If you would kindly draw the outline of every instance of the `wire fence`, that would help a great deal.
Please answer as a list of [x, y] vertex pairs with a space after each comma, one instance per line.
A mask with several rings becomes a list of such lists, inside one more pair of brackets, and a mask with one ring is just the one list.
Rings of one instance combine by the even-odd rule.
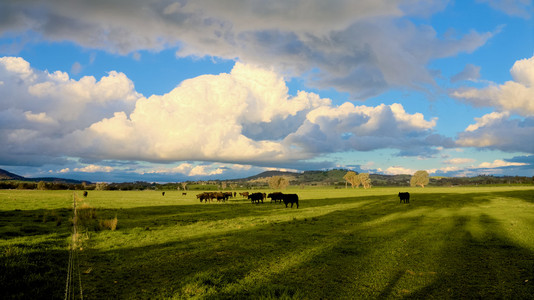
[[[74, 299], [77, 297], [77, 293], [76, 289], [78, 289], [80, 299], [83, 299], [83, 291], [81, 277], [81, 272], [79, 264], [78, 245], [78, 230], [77, 221], [78, 221], [76, 205], [76, 195], [77, 194], [73, 193], [73, 215], [72, 238], [70, 243], [69, 254], [66, 283], [65, 294], [64, 300]], [[77, 276], [79, 289], [76, 285], [76, 274]]]

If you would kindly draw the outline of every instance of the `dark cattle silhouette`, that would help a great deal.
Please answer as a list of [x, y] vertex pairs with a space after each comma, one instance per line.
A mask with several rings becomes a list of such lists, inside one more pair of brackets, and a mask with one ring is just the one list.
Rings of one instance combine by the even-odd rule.
[[228, 199], [228, 195], [226, 193], [218, 192], [216, 193], [214, 193], [215, 199], [216, 199], [218, 203], [219, 202], [222, 200], [224, 202]]
[[165, 194], [165, 192], [162, 192], [162, 196], [166, 195]]
[[259, 203], [261, 201], [263, 204], [264, 194], [265, 193], [261, 193], [257, 192], [258, 193], [253, 193], [249, 195], [248, 194], [248, 199], [252, 200], [251, 201], [251, 203]]
[[83, 194], [84, 197], [87, 197], [88, 196], [88, 192], [86, 191], [84, 191]]
[[184, 196], [186, 196], [188, 194], [185, 192], [181, 194]]
[[291, 209], [293, 206], [293, 204], [296, 204], [297, 209], [299, 208], [298, 195], [296, 194], [283, 194], [283, 198], [282, 199], [287, 209], [289, 203], [291, 203]]
[[400, 203], [407, 203], [411, 202], [408, 200], [410, 200], [410, 196], [409, 192], [400, 192], [399, 191], [398, 196], [400, 200]]
[[203, 202], [203, 200], [206, 204], [207, 203], [209, 199], [211, 202], [211, 194], [209, 193], [206, 192], [199, 194], [195, 197], [201, 201], [199, 202]]
[[282, 202], [283, 198], [283, 193], [279, 192], [273, 192], [275, 193], [271, 193], [266, 197], [271, 198], [271, 202], [275, 201], [274, 202], [276, 203], [278, 201]]

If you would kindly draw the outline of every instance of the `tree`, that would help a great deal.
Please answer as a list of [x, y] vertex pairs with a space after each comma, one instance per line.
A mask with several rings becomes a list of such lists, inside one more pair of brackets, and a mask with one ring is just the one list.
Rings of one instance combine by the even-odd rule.
[[358, 176], [360, 182], [363, 186], [366, 189], [371, 187], [371, 181], [369, 173], [360, 173]]
[[424, 188], [424, 186], [428, 184], [429, 182], [429, 176], [428, 172], [423, 170], [418, 170], [420, 171], [415, 172], [410, 181], [410, 185], [412, 186], [416, 186], [418, 185]]
[[270, 188], [273, 189], [285, 189], [288, 185], [289, 187], [289, 180], [286, 178], [282, 176], [273, 176], [269, 178], [268, 183]]
[[344, 175], [343, 179], [347, 180], [345, 181], [349, 183], [350, 183], [353, 189], [356, 184], [356, 187], [359, 187], [360, 183], [361, 183], [360, 180], [359, 176], [353, 171], [349, 171]]
[[183, 189], [183, 190], [187, 190], [187, 182], [182, 182], [181, 185]]
[[44, 181], [39, 181], [37, 185], [37, 189], [40, 190], [45, 190], [47, 189], [46, 184]]
[[100, 183], [96, 183], [95, 191], [96, 190], [107, 190], [109, 185], [107, 183], [103, 182], [98, 182]]

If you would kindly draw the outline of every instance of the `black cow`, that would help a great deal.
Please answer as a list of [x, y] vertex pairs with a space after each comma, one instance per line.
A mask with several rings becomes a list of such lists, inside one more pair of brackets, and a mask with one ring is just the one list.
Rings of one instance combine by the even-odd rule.
[[162, 196], [165, 196], [165, 192], [162, 192]]
[[264, 193], [262, 193], [256, 192], [258, 193], [253, 193], [248, 195], [248, 199], [252, 200], [251, 201], [251, 203], [259, 203], [261, 201], [263, 204], [264, 197]]
[[287, 209], [289, 203], [291, 203], [291, 209], [293, 206], [293, 204], [296, 204], [298, 210], [299, 206], [298, 200], [298, 195], [296, 194], [283, 194], [283, 198], [282, 199]]
[[206, 204], [207, 203], [209, 199], [211, 203], [211, 197], [210, 193], [204, 192], [200, 194], [197, 194], [197, 199], [199, 199], [202, 204], [203, 200]]
[[283, 193], [279, 192], [273, 192], [275, 193], [271, 193], [266, 197], [271, 198], [271, 202], [275, 201], [274, 202], [276, 203], [278, 201], [282, 202], [283, 198]]
[[400, 203], [407, 203], [411, 202], [408, 200], [410, 200], [410, 196], [409, 192], [400, 192], [399, 191], [398, 196], [400, 199]]
[[233, 195], [233, 193], [231, 192], [224, 192], [223, 194], [225, 195], [227, 199], [231, 198]]
[[84, 191], [83, 194], [84, 197], [87, 197], [88, 196], [88, 192], [86, 191]]

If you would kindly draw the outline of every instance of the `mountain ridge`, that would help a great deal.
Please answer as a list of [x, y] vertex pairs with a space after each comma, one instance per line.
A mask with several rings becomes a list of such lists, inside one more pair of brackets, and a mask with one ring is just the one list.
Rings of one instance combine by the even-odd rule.
[[18, 175], [10, 172], [3, 169], [0, 169], [0, 180], [4, 181], [11, 180], [19, 181], [36, 182], [42, 181], [47, 182], [54, 182], [65, 183], [80, 184], [84, 182], [88, 183], [92, 183], [90, 181], [84, 180], [78, 180], [61, 178], [53, 177], [45, 177], [29, 178]]

